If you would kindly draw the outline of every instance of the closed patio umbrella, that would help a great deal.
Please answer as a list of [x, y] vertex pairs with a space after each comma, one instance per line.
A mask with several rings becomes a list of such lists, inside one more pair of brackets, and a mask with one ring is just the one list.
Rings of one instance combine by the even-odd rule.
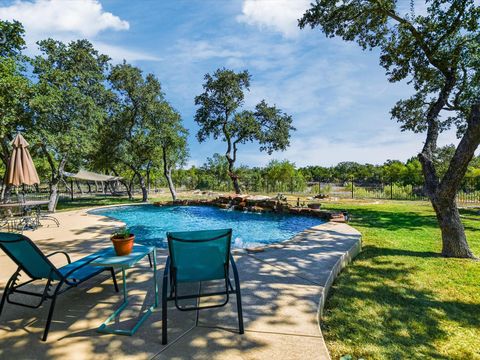
[[12, 143], [13, 149], [8, 168], [7, 179], [7, 183], [10, 185], [19, 186], [23, 184], [30, 185], [39, 184], [40, 182], [37, 172], [30, 154], [28, 150], [28, 144], [21, 134], [17, 134]]

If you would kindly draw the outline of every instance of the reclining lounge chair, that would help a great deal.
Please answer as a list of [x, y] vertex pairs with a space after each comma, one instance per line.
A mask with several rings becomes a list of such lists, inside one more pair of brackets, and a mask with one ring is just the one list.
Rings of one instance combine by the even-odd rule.
[[[57, 251], [45, 256], [40, 249], [27, 237], [20, 234], [0, 232], [0, 248], [17, 264], [18, 268], [8, 281], [5, 288], [0, 304], [0, 316], [6, 302], [17, 305], [32, 308], [39, 308], [45, 300], [51, 300], [47, 321], [43, 335], [42, 340], [46, 342], [48, 334], [57, 296], [93, 277], [104, 271], [110, 271], [112, 276], [115, 289], [118, 293], [118, 288], [113, 268], [99, 267], [95, 267], [89, 264], [101, 255], [105, 250], [92, 254], [72, 263], [69, 256], [66, 252], [61, 251]], [[38, 293], [26, 290], [22, 287], [39, 280], [47, 281], [42, 293]], [[66, 258], [68, 264], [62, 267], [58, 268], [48, 259], [55, 254], [63, 254]], [[39, 299], [38, 303], [33, 305], [21, 302], [16, 299], [12, 299], [13, 294], [20, 294], [34, 297]], [[30, 279], [24, 282], [19, 283], [22, 272], [26, 274]]]

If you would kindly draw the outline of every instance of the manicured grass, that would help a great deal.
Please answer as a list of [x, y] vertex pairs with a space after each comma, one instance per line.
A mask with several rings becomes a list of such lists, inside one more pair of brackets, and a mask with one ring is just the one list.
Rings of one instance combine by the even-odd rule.
[[113, 205], [133, 203], [137, 203], [141, 200], [136, 198], [132, 200], [129, 200], [128, 197], [105, 197], [97, 196], [99, 197], [79, 198], [72, 200], [59, 201], [57, 205], [57, 211], [64, 211], [75, 210], [100, 206]]
[[[128, 197], [124, 197], [102, 196], [93, 197], [77, 198], [73, 200], [67, 200], [59, 201], [57, 207], [57, 211], [66, 211], [75, 210], [94, 207], [101, 206], [115, 205], [126, 204], [130, 204], [141, 203], [141, 198], [138, 194], [133, 200], [129, 200]], [[166, 194], [158, 194], [148, 200], [150, 201], [148, 202], [171, 200], [170, 195]]]
[[[354, 359], [480, 359], [480, 261], [440, 258], [441, 242], [440, 234], [432, 208], [426, 203], [415, 202], [359, 203], [326, 203], [325, 208], [346, 209], [352, 214], [351, 224], [363, 234], [363, 250], [353, 263], [344, 270], [336, 281], [327, 301], [322, 326], [327, 345], [334, 360], [348, 354]], [[470, 246], [476, 255], [480, 257], [480, 216], [478, 209], [461, 211]]]

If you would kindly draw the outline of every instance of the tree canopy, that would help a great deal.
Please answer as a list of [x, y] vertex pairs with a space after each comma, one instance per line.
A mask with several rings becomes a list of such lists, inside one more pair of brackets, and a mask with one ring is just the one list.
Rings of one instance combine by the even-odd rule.
[[109, 58], [98, 53], [89, 41], [81, 40], [72, 42], [67, 45], [61, 42], [50, 39], [38, 42], [41, 53], [32, 60], [33, 72], [37, 79], [33, 89], [34, 93], [30, 103], [33, 113], [33, 119], [35, 127], [35, 134], [51, 169], [51, 177], [52, 195], [49, 209], [54, 210], [57, 200], [57, 185], [63, 178], [63, 173], [68, 160], [80, 164], [93, 147], [92, 140], [106, 116], [106, 110], [104, 106], [106, 96], [105, 81]]
[[[380, 64], [385, 70], [389, 82], [409, 81], [413, 88], [413, 94], [410, 98], [399, 100], [391, 111], [392, 117], [402, 124], [402, 129], [426, 133], [426, 140], [419, 156], [425, 180], [425, 187], [435, 209], [442, 232], [443, 247], [442, 252], [444, 256], [474, 257], [468, 246], [455, 202], [456, 193], [467, 171], [470, 162], [480, 142], [480, 7], [472, 0], [433, 0], [426, 2], [426, 14], [415, 14], [413, 5], [410, 12], [402, 11], [397, 0], [348, 0], [339, 2], [335, 0], [317, 0], [299, 21], [300, 27], [310, 26], [314, 28], [319, 27], [329, 37], [339, 37], [346, 41], [355, 41], [364, 49], [378, 48], [380, 52]], [[438, 173], [434, 160], [439, 134], [452, 127], [456, 128], [461, 140], [443, 176]]]
[[195, 104], [199, 106], [194, 119], [200, 127], [197, 137], [200, 142], [204, 142], [207, 138], [212, 137], [226, 142], [227, 148], [225, 155], [229, 165], [229, 175], [233, 183], [236, 193], [241, 193], [238, 177], [233, 168], [237, 158], [238, 145], [256, 141], [260, 146], [260, 151], [265, 151], [270, 154], [274, 151], [284, 150], [289, 146], [290, 132], [294, 130], [292, 126], [292, 117], [286, 114], [274, 106], [270, 106], [263, 100], [255, 106], [255, 110], [242, 110], [244, 102], [245, 92], [249, 90], [251, 77], [247, 70], [236, 74], [233, 70], [224, 69], [217, 69], [213, 75], [205, 74], [204, 92], [195, 98]]

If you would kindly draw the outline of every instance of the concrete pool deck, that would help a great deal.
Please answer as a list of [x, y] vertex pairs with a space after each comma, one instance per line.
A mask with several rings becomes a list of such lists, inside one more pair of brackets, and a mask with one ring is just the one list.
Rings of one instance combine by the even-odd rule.
[[[329, 222], [301, 232], [291, 240], [265, 247], [265, 251], [257, 253], [234, 252], [240, 275], [244, 313], [245, 335], [237, 334], [236, 305], [233, 298], [226, 307], [196, 312], [180, 312], [170, 303], [168, 316], [169, 345], [161, 346], [162, 321], [160, 307], [155, 311], [132, 337], [96, 333], [96, 329], [120, 304], [122, 295], [114, 292], [111, 277], [101, 275], [58, 297], [48, 341], [40, 341], [47, 315], [48, 303], [35, 310], [7, 304], [0, 318], [0, 359], [183, 359], [330, 359], [318, 321], [329, 288], [339, 271], [361, 250], [361, 235], [349, 225]], [[33, 232], [25, 232], [45, 253], [61, 250], [67, 251], [74, 260], [99, 249], [110, 246], [109, 234], [123, 223], [101, 216], [89, 214], [85, 210], [57, 213], [61, 226], [45, 226]], [[131, 326], [141, 311], [151, 304], [154, 298], [150, 272], [146, 258], [138, 267], [127, 271], [131, 309], [114, 324], [120, 328]], [[7, 280], [16, 268], [9, 258], [0, 251], [0, 289], [2, 293]], [[158, 250], [158, 270], [161, 275], [167, 254]], [[64, 260], [60, 255], [52, 261], [61, 266]], [[161, 291], [161, 276], [158, 283]]]

